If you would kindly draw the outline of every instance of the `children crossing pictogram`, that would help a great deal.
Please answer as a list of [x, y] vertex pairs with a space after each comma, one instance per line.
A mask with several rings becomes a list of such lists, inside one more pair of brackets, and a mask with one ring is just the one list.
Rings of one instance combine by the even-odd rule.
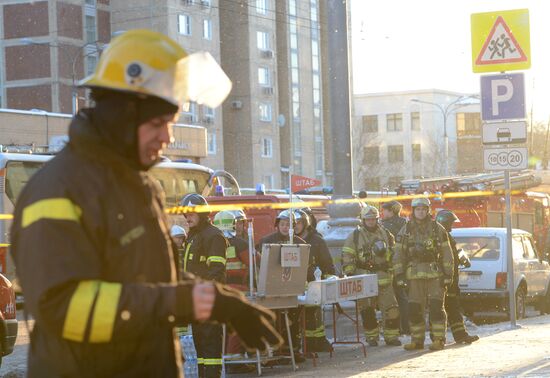
[[501, 15], [496, 20], [475, 62], [478, 65], [483, 65], [504, 63], [523, 62], [529, 60]]

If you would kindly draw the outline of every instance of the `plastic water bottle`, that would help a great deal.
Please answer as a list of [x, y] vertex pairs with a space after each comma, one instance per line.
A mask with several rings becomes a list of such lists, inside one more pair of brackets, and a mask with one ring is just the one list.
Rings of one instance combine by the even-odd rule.
[[198, 362], [196, 352], [192, 335], [185, 335], [180, 338], [185, 359], [184, 366], [184, 376], [191, 378], [198, 378]]
[[317, 266], [314, 272], [315, 281], [320, 281], [322, 276], [322, 272], [320, 268]]

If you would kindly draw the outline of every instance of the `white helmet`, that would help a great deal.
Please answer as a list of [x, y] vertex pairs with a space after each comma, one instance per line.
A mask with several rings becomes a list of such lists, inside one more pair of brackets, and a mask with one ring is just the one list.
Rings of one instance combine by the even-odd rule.
[[171, 227], [170, 234], [173, 237], [186, 237], [186, 233], [184, 228], [178, 225], [174, 225]]

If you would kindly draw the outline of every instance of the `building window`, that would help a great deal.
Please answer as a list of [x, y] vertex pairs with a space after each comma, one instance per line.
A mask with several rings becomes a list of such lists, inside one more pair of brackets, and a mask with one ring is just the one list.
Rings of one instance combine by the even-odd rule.
[[207, 40], [211, 40], [212, 38], [212, 24], [210, 19], [207, 19], [203, 20], [203, 38]]
[[96, 4], [96, 0], [87, 0], [85, 2], [85, 4], [90, 5], [91, 5], [95, 6]]
[[269, 50], [270, 46], [269, 39], [269, 34], [266, 32], [261, 31], [257, 31], [257, 45], [258, 49], [263, 50]]
[[191, 17], [188, 15], [184, 14], [180, 14], [179, 16], [178, 14], [178, 31], [180, 35], [191, 35]]
[[95, 69], [98, 59], [96, 55], [88, 55], [86, 58], [86, 76], [92, 75]]
[[379, 148], [378, 146], [375, 146], [371, 147], [365, 147], [364, 150], [364, 164], [370, 165], [379, 164]]
[[189, 108], [188, 110], [183, 112], [184, 116], [184, 122], [191, 123], [195, 123], [198, 121], [197, 112], [197, 104], [195, 103], [191, 103], [189, 104]]
[[403, 145], [392, 145], [388, 146], [388, 162], [391, 163], [399, 163], [404, 161], [403, 149]]
[[270, 122], [272, 121], [272, 107], [270, 103], [260, 103], [259, 107], [260, 119], [261, 121]]
[[215, 120], [215, 113], [214, 108], [206, 107], [208, 106], [203, 106], [203, 122], [207, 124], [213, 124]]
[[378, 177], [367, 177], [364, 181], [365, 189], [368, 190], [375, 191], [379, 191], [380, 189], [380, 178]]
[[273, 146], [272, 139], [270, 138], [262, 138], [262, 147], [261, 156], [264, 157], [268, 158], [272, 158], [273, 154]]
[[387, 131], [402, 131], [402, 114], [400, 113], [396, 113], [392, 114], [387, 114]]
[[296, 0], [289, 0], [289, 14], [292, 16], [297, 16], [297, 7]]
[[457, 135], [460, 136], [470, 136], [474, 135], [479, 136], [481, 133], [481, 122], [480, 113], [456, 113]]
[[421, 160], [421, 145], [419, 144], [413, 144], [412, 147], [412, 158], [413, 162], [420, 162]]
[[267, 0], [256, 0], [256, 9], [257, 13], [266, 15], [265, 14], [267, 13]]
[[420, 113], [418, 112], [411, 112], [411, 130], [415, 131], [419, 131], [421, 130], [420, 117]]
[[374, 133], [378, 132], [378, 116], [376, 115], [366, 115], [368, 116], [363, 116], [362, 119], [363, 132], [370, 132]]
[[217, 148], [216, 143], [216, 136], [215, 131], [211, 131], [213, 132], [208, 132], [207, 137], [207, 151], [209, 155], [215, 155], [216, 153]]
[[391, 176], [393, 177], [389, 177], [387, 185], [390, 190], [393, 190], [397, 188], [401, 185], [401, 180], [402, 182], [403, 178], [402, 176]]
[[263, 86], [267, 87], [271, 86], [271, 81], [270, 72], [268, 68], [266, 67], [259, 67], [258, 70], [258, 81], [261, 86]]
[[215, 109], [207, 106], [203, 106], [203, 111], [205, 116], [208, 117], [215, 117]]
[[97, 41], [97, 32], [96, 21], [96, 17], [91, 15], [86, 15], [85, 18], [86, 41], [88, 43], [93, 43]]

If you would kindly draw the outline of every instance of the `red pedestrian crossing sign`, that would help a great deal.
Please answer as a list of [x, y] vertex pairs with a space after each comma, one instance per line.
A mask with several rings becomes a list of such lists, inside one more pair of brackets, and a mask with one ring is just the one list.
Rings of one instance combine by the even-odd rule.
[[529, 15], [527, 9], [471, 14], [472, 43], [472, 62], [473, 72], [498, 72], [527, 69], [531, 66], [529, 26]]

